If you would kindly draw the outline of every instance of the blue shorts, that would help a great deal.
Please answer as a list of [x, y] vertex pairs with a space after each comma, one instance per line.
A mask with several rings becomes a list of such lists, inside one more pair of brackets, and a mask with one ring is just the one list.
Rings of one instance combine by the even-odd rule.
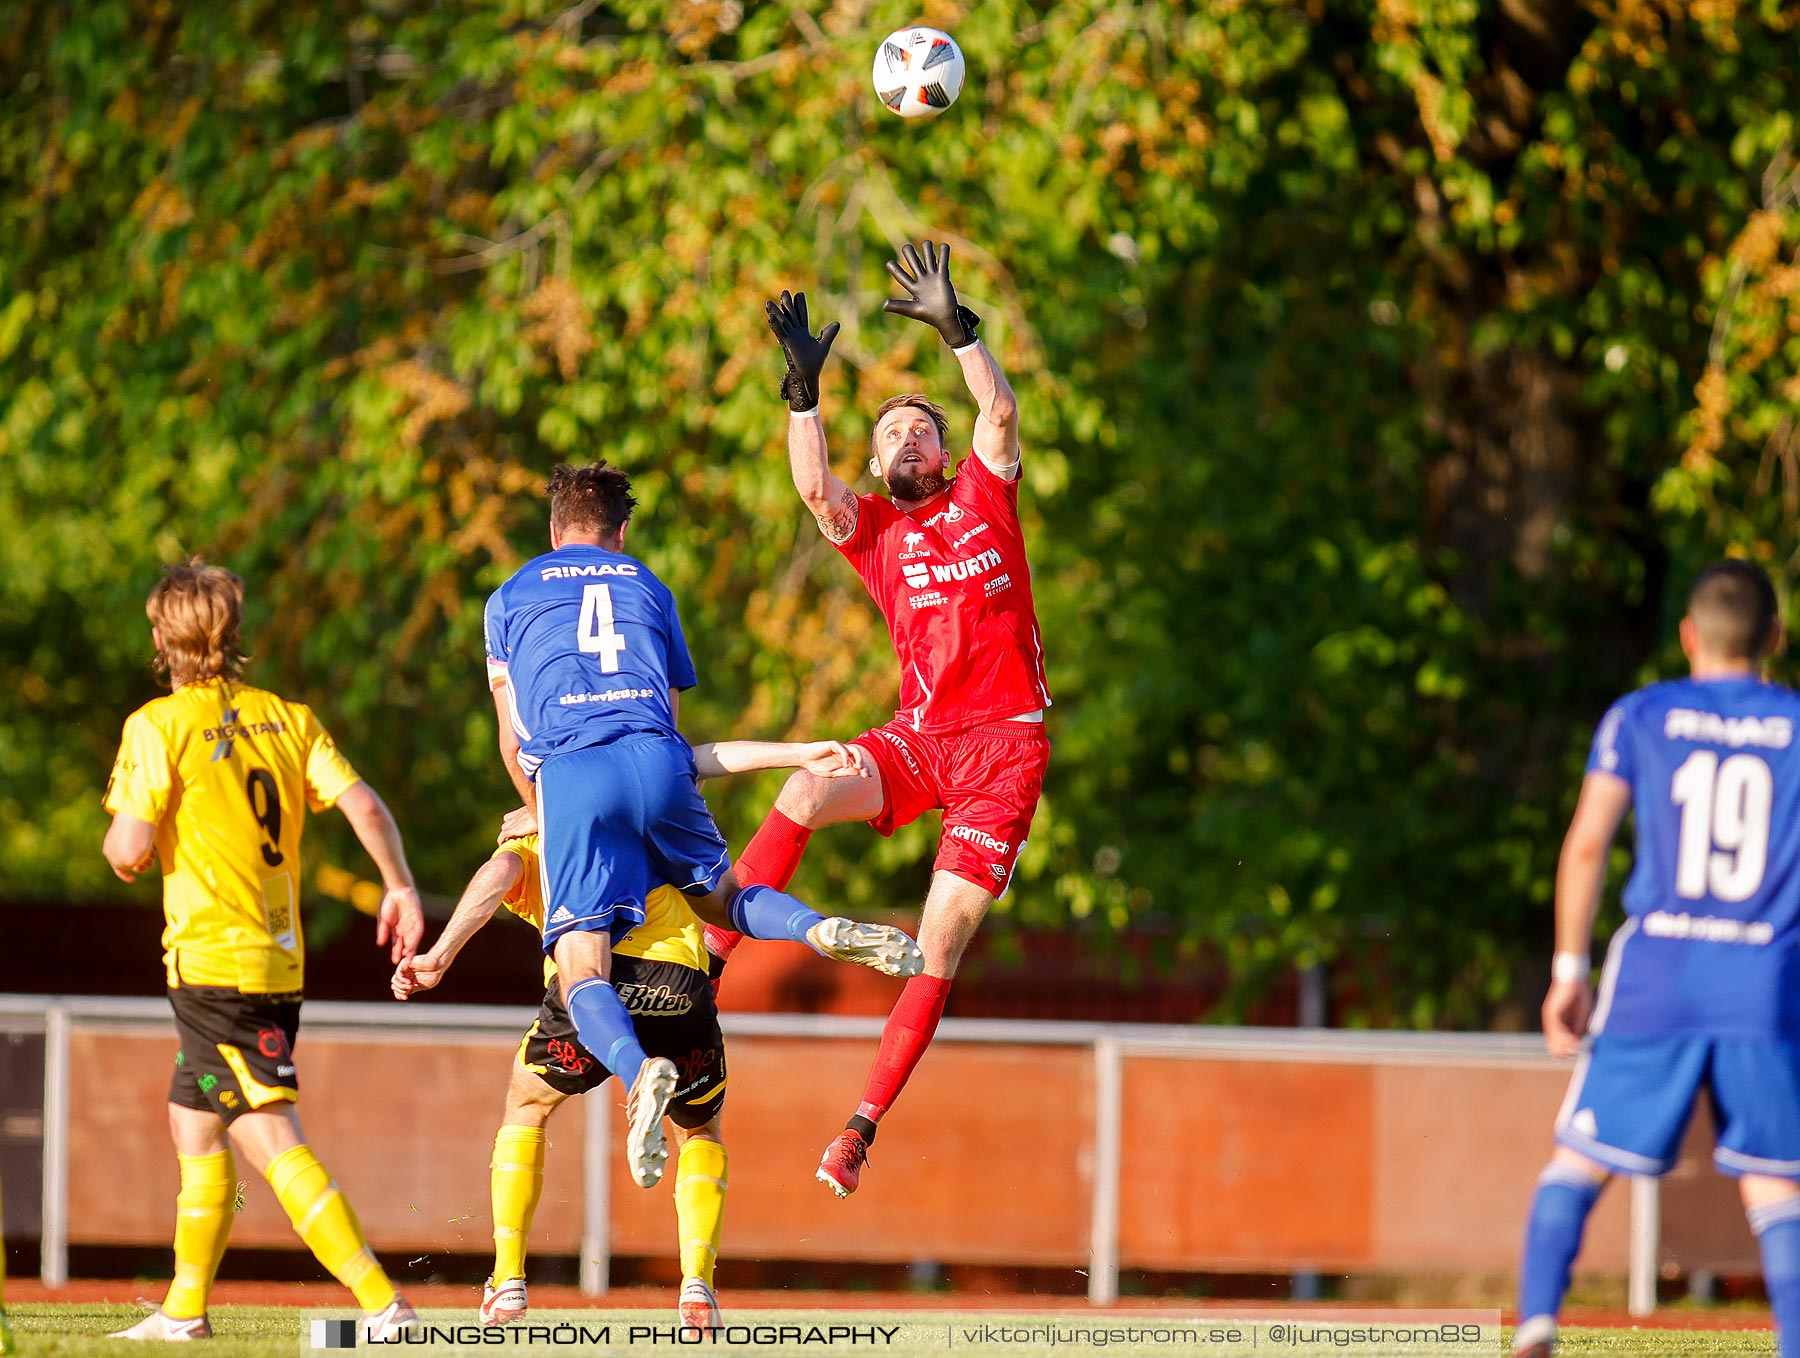
[[644, 922], [647, 894], [665, 882], [692, 896], [710, 893], [729, 868], [730, 853], [698, 789], [691, 749], [683, 741], [658, 734], [629, 734], [605, 744], [550, 755], [537, 774], [541, 884], [545, 913], [543, 948], [549, 953], [558, 937], [571, 929], [609, 932], [615, 940]]
[[1709, 1091], [1717, 1125], [1715, 1164], [1726, 1175], [1758, 1174], [1800, 1179], [1800, 1044], [1774, 1039], [1691, 1036], [1632, 1037], [1605, 1032], [1596, 1037], [1575, 1072], [1556, 1123], [1556, 1142], [1620, 1172], [1659, 1176], [1674, 1166], [1696, 1095], [1702, 1087]]

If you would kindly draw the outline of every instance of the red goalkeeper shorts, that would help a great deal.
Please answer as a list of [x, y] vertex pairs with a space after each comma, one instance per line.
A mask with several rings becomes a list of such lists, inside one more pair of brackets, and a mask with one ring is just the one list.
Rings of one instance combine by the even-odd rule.
[[934, 868], [950, 872], [999, 896], [1005, 891], [1025, 841], [1040, 796], [1050, 753], [1050, 743], [1041, 723], [1000, 721], [952, 733], [920, 733], [898, 719], [860, 735], [852, 743], [868, 752], [881, 776], [885, 799], [880, 814], [868, 823], [885, 837], [932, 809], [943, 810], [943, 829]]

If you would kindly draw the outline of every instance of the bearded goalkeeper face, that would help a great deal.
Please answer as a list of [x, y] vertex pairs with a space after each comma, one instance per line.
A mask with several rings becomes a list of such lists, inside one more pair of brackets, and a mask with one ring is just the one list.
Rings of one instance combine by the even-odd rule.
[[945, 423], [942, 411], [922, 398], [898, 397], [885, 403], [877, 419], [871, 439], [870, 470], [885, 483], [896, 501], [921, 502], [941, 493], [948, 483], [950, 463], [944, 444]]

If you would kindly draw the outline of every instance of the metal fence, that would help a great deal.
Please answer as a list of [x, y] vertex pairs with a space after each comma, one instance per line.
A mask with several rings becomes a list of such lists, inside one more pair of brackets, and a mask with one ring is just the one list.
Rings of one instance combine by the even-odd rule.
[[[1546, 1058], [1538, 1038], [1524, 1035], [1383, 1033], [1310, 1029], [1264, 1029], [947, 1019], [937, 1032], [938, 1043], [1085, 1049], [1092, 1063], [1093, 1107], [1070, 1112], [1091, 1118], [1093, 1173], [1088, 1228], [1088, 1297], [1094, 1305], [1116, 1302], [1120, 1286], [1120, 1211], [1124, 1137], [1124, 1092], [1127, 1061], [1135, 1057], [1263, 1063], [1492, 1067], [1543, 1072], [1565, 1070]], [[172, 1029], [168, 1007], [158, 998], [0, 996], [0, 1035], [41, 1035], [44, 1044], [41, 1143], [41, 1277], [48, 1286], [68, 1281], [72, 1039], [87, 1029], [166, 1035]], [[313, 1002], [305, 1008], [308, 1038], [427, 1035], [437, 1038], [516, 1037], [535, 1013], [524, 1007]], [[609, 1284], [610, 1118], [595, 1115], [584, 1122], [581, 1263], [581, 1289], [602, 1294]], [[1630, 1192], [1629, 1303], [1634, 1315], [1654, 1310], [1660, 1212], [1657, 1180], [1636, 1179]], [[839, 1039], [877, 1040], [884, 1026], [881, 1019], [727, 1013], [721, 1019], [728, 1038]]]

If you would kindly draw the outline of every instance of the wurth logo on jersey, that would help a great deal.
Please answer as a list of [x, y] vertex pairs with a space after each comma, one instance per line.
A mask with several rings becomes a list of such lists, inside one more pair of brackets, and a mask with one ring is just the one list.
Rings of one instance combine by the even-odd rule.
[[908, 587], [914, 589], [919, 589], [928, 585], [931, 579], [930, 568], [922, 564], [917, 565], [906, 565], [902, 567], [903, 576]]
[[1007, 854], [1010, 850], [1010, 845], [986, 832], [964, 825], [958, 825], [950, 829], [949, 833], [952, 838], [956, 838], [998, 854]]
[[589, 577], [635, 577], [640, 573], [636, 563], [624, 562], [544, 567], [540, 574], [543, 580]]
[[[939, 583], [964, 580], [983, 575], [1003, 565], [1003, 558], [997, 550], [989, 549], [972, 558], [942, 565], [930, 566], [931, 577]], [[910, 581], [910, 567], [908, 571]]]

